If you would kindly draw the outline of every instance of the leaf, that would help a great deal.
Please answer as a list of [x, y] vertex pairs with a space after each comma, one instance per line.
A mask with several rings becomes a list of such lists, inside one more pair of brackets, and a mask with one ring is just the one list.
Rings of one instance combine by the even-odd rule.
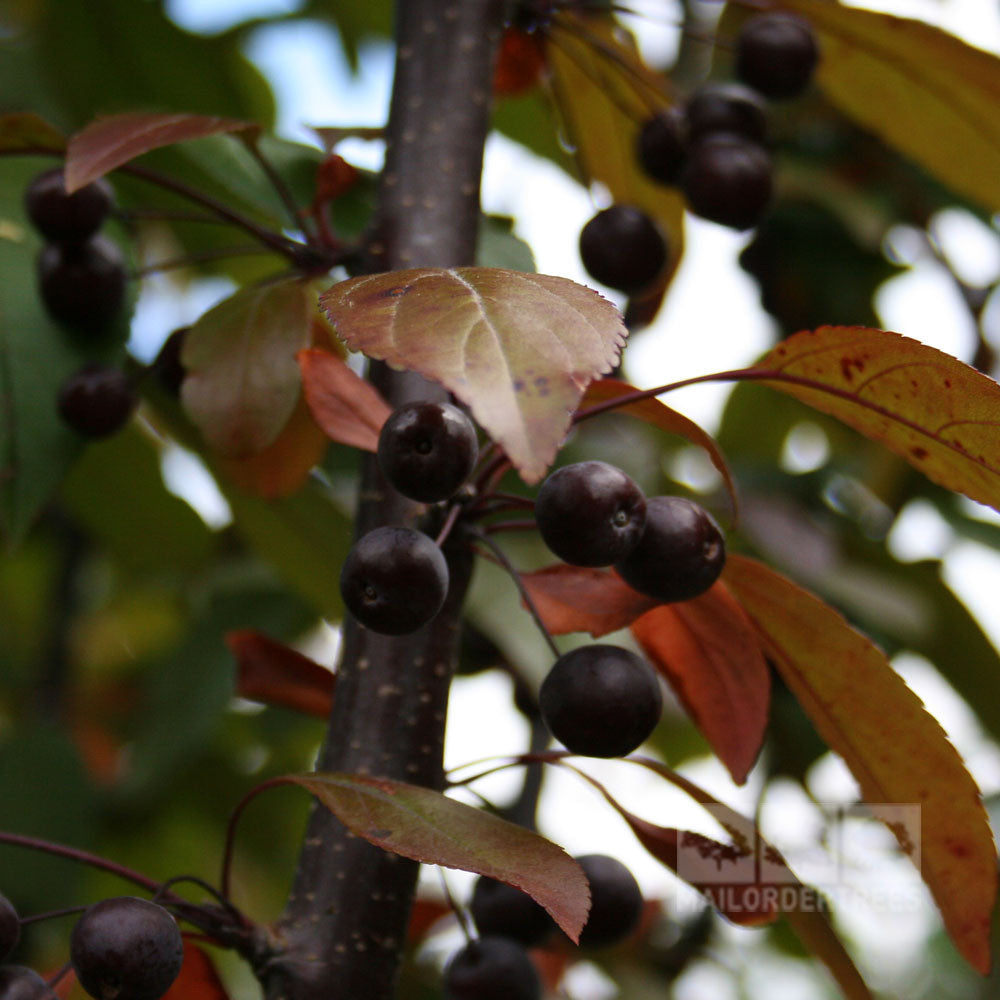
[[804, 331], [787, 338], [745, 374], [837, 418], [873, 440], [882, 443], [940, 485], [1000, 510], [1000, 386], [993, 380], [947, 354], [899, 334], [860, 327], [822, 327], [814, 331]]
[[256, 630], [242, 629], [228, 632], [225, 636], [225, 641], [237, 663], [236, 694], [243, 698], [293, 710], [324, 719], [329, 717], [335, 683], [335, 674], [302, 654]]
[[[734, 481], [723, 453], [712, 437], [695, 422], [681, 413], [671, 408], [656, 397], [649, 397], [614, 408], [614, 412], [625, 413], [667, 432], [684, 438], [693, 444], [704, 449], [725, 483], [734, 513], [738, 512], [738, 503]], [[580, 405], [581, 410], [624, 397], [640, 391], [636, 387], [615, 378], [604, 378], [590, 383]]]
[[231, 132], [253, 133], [258, 128], [251, 123], [233, 119], [206, 115], [129, 112], [96, 119], [69, 139], [66, 160], [66, 187], [68, 192], [73, 192], [142, 154], [162, 147], [197, 138]]
[[770, 674], [751, 622], [723, 583], [716, 583], [709, 591], [692, 600], [656, 607], [631, 623], [632, 633], [648, 658], [663, 675], [737, 784], [743, 784], [759, 753], [768, 721], [770, 698]]
[[300, 376], [295, 354], [308, 344], [314, 296], [307, 284], [294, 278], [240, 290], [204, 314], [190, 329], [184, 341], [182, 361], [187, 372], [182, 388], [183, 405], [212, 448], [224, 456], [237, 458], [261, 452], [275, 440], [291, 416], [300, 393]]
[[992, 211], [1000, 205], [1000, 125], [995, 112], [1000, 96], [1000, 59], [939, 29], [922, 22], [816, 0], [781, 0], [781, 6], [802, 13], [817, 30], [821, 53], [816, 79], [831, 101], [860, 124], [923, 165], [946, 184]]
[[303, 391], [315, 421], [329, 438], [340, 443], [372, 452], [376, 451], [380, 429], [391, 412], [391, 408], [374, 386], [357, 374], [337, 355], [319, 348], [311, 348], [298, 352], [297, 359], [301, 370]]
[[[918, 804], [921, 810], [920, 857], [913, 857], [941, 912], [947, 932], [972, 966], [985, 974], [990, 964], [989, 926], [997, 885], [997, 856], [978, 788], [935, 719], [891, 668], [883, 653], [862, 635], [851, 628], [837, 612], [774, 571], [748, 558], [733, 555], [729, 557], [723, 578], [744, 607], [767, 645], [768, 655], [830, 748], [841, 755], [859, 784], [866, 803]], [[905, 830], [890, 827], [905, 851], [913, 852]]]
[[421, 862], [474, 872], [507, 883], [526, 892], [548, 911], [559, 926], [576, 943], [589, 911], [589, 886], [580, 866], [556, 845], [537, 834], [484, 811], [453, 800], [436, 791], [391, 780], [339, 773], [315, 773], [291, 777], [310, 791], [354, 833], [381, 848]]
[[185, 941], [182, 967], [178, 977], [163, 996], [163, 1000], [229, 1000], [229, 995], [214, 964], [204, 950], [190, 941]]
[[61, 153], [66, 147], [66, 140], [59, 131], [38, 115], [30, 112], [16, 112], [0, 115], [0, 151], [7, 152], [22, 150], [48, 150], [54, 153]]
[[350, 279], [333, 286], [320, 301], [344, 342], [352, 349], [438, 381], [469, 406], [475, 419], [502, 447], [527, 484], [540, 481], [563, 440], [584, 388], [595, 376], [609, 370], [619, 357], [627, 332], [615, 307], [595, 292], [564, 278], [486, 268], [421, 268]]

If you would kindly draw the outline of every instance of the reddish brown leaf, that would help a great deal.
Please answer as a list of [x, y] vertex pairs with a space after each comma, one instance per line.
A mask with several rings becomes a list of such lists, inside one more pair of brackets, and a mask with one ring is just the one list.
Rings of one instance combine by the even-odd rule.
[[258, 128], [250, 123], [233, 119], [193, 114], [129, 112], [97, 119], [70, 138], [66, 157], [66, 188], [72, 192], [146, 152], [183, 141], [229, 132], [255, 132]]
[[355, 834], [384, 849], [418, 861], [474, 872], [508, 883], [527, 893], [543, 906], [572, 940], [577, 941], [589, 911], [589, 887], [582, 868], [558, 846], [523, 827], [500, 819], [492, 814], [454, 800], [432, 790], [395, 781], [341, 773], [316, 773], [291, 777], [309, 790]]
[[588, 632], [596, 638], [628, 626], [637, 618], [657, 605], [656, 601], [634, 591], [612, 571], [557, 564], [533, 572], [520, 574], [521, 581], [549, 632], [560, 635], [575, 632]]
[[0, 115], [0, 151], [29, 150], [49, 151], [60, 154], [66, 148], [66, 141], [62, 134], [38, 115], [26, 111]]
[[164, 996], [162, 1000], [229, 1000], [229, 996], [213, 962], [201, 948], [190, 941], [185, 941], [183, 966], [177, 979]]
[[447, 903], [439, 900], [424, 898], [417, 898], [412, 906], [407, 932], [407, 942], [410, 947], [415, 947], [421, 943], [435, 925], [442, 919], [451, 915], [453, 911]]
[[648, 658], [666, 678], [706, 739], [739, 785], [743, 783], [761, 748], [769, 716], [770, 674], [755, 631], [745, 613], [723, 584], [717, 582], [708, 592], [692, 600], [655, 607], [633, 622], [630, 629]]
[[233, 630], [226, 634], [225, 641], [237, 663], [236, 694], [244, 698], [279, 707], [287, 708], [324, 719], [329, 718], [335, 684], [335, 675], [311, 659], [255, 630]]
[[340, 358], [332, 352], [316, 348], [299, 351], [297, 356], [302, 376], [303, 390], [314, 419], [329, 438], [340, 443], [372, 452], [376, 450], [380, 429], [391, 411], [391, 407], [371, 384], [359, 376]]

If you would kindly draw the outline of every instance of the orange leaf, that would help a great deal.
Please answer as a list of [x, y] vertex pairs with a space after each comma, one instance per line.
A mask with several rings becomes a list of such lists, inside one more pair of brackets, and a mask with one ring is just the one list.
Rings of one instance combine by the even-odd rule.
[[990, 922], [997, 889], [997, 854], [979, 790], [940, 726], [890, 666], [884, 654], [822, 601], [772, 570], [752, 560], [732, 554], [723, 576], [761, 634], [773, 663], [832, 750], [841, 755], [860, 785], [862, 797], [871, 804], [915, 804], [921, 808], [920, 850], [916, 853], [907, 831], [899, 824], [887, 824], [919, 869], [940, 910], [949, 935], [974, 968], [984, 973], [990, 968]]
[[315, 420], [329, 438], [343, 444], [373, 452], [377, 449], [379, 433], [384, 422], [391, 412], [391, 407], [371, 384], [359, 376], [340, 358], [330, 352], [317, 347], [299, 351], [297, 357], [302, 375], [304, 394]]
[[212, 961], [202, 949], [187, 939], [184, 943], [184, 958], [181, 972], [171, 987], [163, 997], [163, 1000], [229, 1000], [229, 995]]
[[724, 585], [717, 582], [709, 591], [693, 600], [655, 607], [632, 623], [631, 631], [651, 662], [665, 677], [701, 731], [737, 783], [743, 783], [759, 752], [768, 720], [770, 685], [769, 671], [751, 622]]
[[964, 363], [936, 349], [895, 333], [860, 327], [822, 327], [814, 331], [803, 331], [784, 340], [746, 374], [837, 418], [901, 456], [938, 484], [961, 493], [1000, 510], [1000, 385]]
[[255, 630], [246, 629], [227, 632], [224, 638], [237, 663], [236, 694], [244, 698], [275, 706], [287, 708], [324, 719], [329, 717], [335, 684], [335, 675], [311, 659]]
[[0, 115], [0, 151], [8, 152], [18, 150], [46, 150], [59, 154], [66, 148], [66, 141], [60, 132], [38, 115], [28, 112], [15, 112]]
[[510, 25], [504, 32], [494, 73], [493, 86], [494, 93], [499, 96], [513, 96], [521, 94], [537, 86], [545, 63], [543, 50], [539, 38]]

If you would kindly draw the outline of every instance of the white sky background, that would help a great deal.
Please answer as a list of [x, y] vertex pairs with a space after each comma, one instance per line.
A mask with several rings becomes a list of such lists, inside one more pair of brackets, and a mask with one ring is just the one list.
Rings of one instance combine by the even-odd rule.
[[[735, 263], [749, 236], [692, 218], [683, 264], [655, 326], [644, 333], [627, 354], [628, 373], [637, 386], [652, 386], [696, 374], [745, 365], [771, 344], [771, 322], [759, 305], [755, 284]], [[305, 125], [382, 125], [387, 114], [393, 54], [389, 44], [363, 46], [359, 78], [350, 76], [336, 34], [319, 24], [289, 24], [258, 31], [247, 52], [269, 77], [279, 102], [279, 131], [292, 138], [315, 141]], [[486, 210], [512, 215], [535, 254], [539, 270], [590, 283], [576, 255], [576, 236], [598, 205], [556, 168], [497, 136], [488, 146], [482, 196]], [[562, 774], [549, 777], [539, 822], [572, 853], [612, 850], [631, 866], [647, 892], [690, 901], [634, 841], [626, 827], [593, 794]], [[891, 535], [892, 548], [900, 558], [946, 557], [948, 580], [999, 643], [1000, 631], [994, 596], [1000, 592], [1000, 554], [969, 542], [957, 543], [949, 527], [926, 505], [905, 513]], [[883, 325], [967, 359], [973, 346], [970, 322], [947, 276], [930, 260], [914, 260], [912, 270], [884, 285], [877, 302]], [[857, 936], [862, 966], [878, 987], [880, 972], [911, 967], [936, 919], [914, 874], [894, 863], [886, 851], [877, 881], [918, 893], [922, 904], [891, 916], [856, 901], [844, 905], [844, 924]], [[491, 674], [457, 681], [449, 719], [448, 765], [520, 749], [526, 744], [526, 725], [511, 709], [507, 680]], [[1000, 754], [983, 739], [969, 710], [928, 665], [908, 656], [895, 665], [940, 719], [987, 793], [1000, 791]], [[880, 0], [865, 5], [934, 22], [982, 47], [1000, 52], [1000, 5], [986, 0]], [[713, 833], [698, 811], [628, 764], [594, 761], [586, 769], [613, 788], [624, 804], [655, 823], [684, 824]], [[958, 270], [971, 282], [989, 283], [1000, 274], [1000, 243], [995, 232], [957, 211], [942, 219], [937, 235]], [[295, 12], [296, 0], [173, 0], [166, 6], [176, 21], [193, 30], [214, 32], [253, 15]], [[761, 959], [737, 948], [724, 956], [728, 968], [753, 967], [749, 982], [773, 1000], [818, 996], [815, 973]], [[153, 295], [145, 303], [136, 321], [136, 353], [149, 357], [164, 332], [193, 319], [226, 290], [219, 286], [173, 304], [173, 314], [165, 319], [163, 298]], [[766, 830], [779, 815], [775, 840], [784, 848], [791, 828], [810, 831], [819, 820], [817, 812], [790, 785], [776, 789], [762, 818]], [[676, 40], [665, 18], [671, 0], [633, 0], [632, 5], [650, 16], [633, 21], [646, 57], [661, 64]], [[715, 760], [686, 767], [685, 772], [731, 805], [752, 812], [757, 788], [736, 789]], [[706, 385], [670, 395], [670, 403], [710, 429], [716, 426], [726, 387]], [[823, 801], [850, 803], [857, 788], [841, 763], [828, 755], [813, 777], [813, 793]], [[678, 984], [677, 1000], [711, 995], [718, 1000], [736, 1000], [730, 975], [708, 967]], [[376, 168], [382, 155], [378, 143], [341, 147], [355, 161]], [[482, 786], [483, 793], [503, 799], [517, 779], [500, 779]], [[585, 982], [574, 993], [578, 1000], [599, 1000], [614, 994]], [[490, 704], [491, 728], [483, 727], [483, 704]], [[872, 881], [871, 871], [860, 873], [858, 888]], [[903, 232], [896, 244], [905, 254], [908, 244]], [[461, 874], [448, 875], [453, 886], [464, 884]], [[746, 935], [734, 930], [729, 934], [738, 945]], [[192, 475], [178, 457], [180, 476]]]

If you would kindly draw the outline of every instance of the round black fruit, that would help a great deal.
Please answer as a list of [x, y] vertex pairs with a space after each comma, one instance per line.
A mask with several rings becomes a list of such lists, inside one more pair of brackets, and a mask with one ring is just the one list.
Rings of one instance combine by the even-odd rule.
[[591, 906], [587, 922], [580, 935], [579, 944], [583, 947], [606, 947], [620, 942], [629, 936], [637, 927], [642, 913], [643, 901], [640, 888], [628, 868], [615, 858], [606, 855], [594, 854], [575, 858], [586, 874], [591, 889]]
[[485, 936], [468, 944], [452, 956], [444, 972], [444, 1000], [541, 1000], [541, 983], [532, 959], [523, 945], [504, 937]]
[[811, 80], [819, 58], [819, 51], [815, 36], [809, 24], [797, 16], [784, 12], [768, 12], [749, 18], [743, 25], [737, 37], [735, 64], [736, 73], [740, 79], [767, 97], [778, 99], [795, 97], [804, 90]]
[[66, 243], [84, 242], [98, 230], [107, 217], [114, 203], [113, 191], [107, 181], [103, 178], [67, 194], [63, 167], [56, 167], [37, 175], [25, 191], [25, 206], [29, 218], [38, 231], [50, 241]]
[[55, 1000], [56, 995], [43, 978], [33, 969], [19, 965], [0, 966], [0, 1000]]
[[729, 227], [741, 230], [752, 227], [760, 221], [771, 199], [773, 185], [771, 160], [766, 150], [758, 144], [732, 133], [712, 133], [704, 136], [691, 146], [681, 182], [681, 186], [689, 208], [698, 216]]
[[89, 438], [102, 438], [115, 433], [126, 424], [137, 406], [138, 400], [127, 375], [117, 368], [91, 363], [76, 371], [63, 381], [58, 392], [57, 403], [58, 411], [63, 421], [79, 433]]
[[638, 541], [645, 523], [645, 497], [635, 482], [619, 468], [604, 462], [591, 460], [561, 467], [547, 477], [539, 491], [535, 505], [535, 518], [541, 536], [551, 551], [572, 566], [607, 566], [623, 558]]
[[609, 287], [630, 293], [637, 292], [650, 284], [662, 270], [667, 261], [667, 248], [665, 240], [656, 224], [646, 213], [631, 205], [615, 204], [600, 212], [588, 221], [581, 231], [579, 245], [581, 259], [588, 273], [597, 281]]
[[0, 894], [0, 962], [4, 961], [14, 950], [20, 939], [20, 923], [18, 915], [14, 907], [6, 897]]
[[678, 181], [683, 167], [685, 152], [685, 131], [682, 117], [675, 109], [669, 109], [658, 113], [644, 122], [639, 131], [636, 152], [640, 165], [649, 177], [664, 184], [673, 185]]
[[43, 247], [38, 259], [39, 290], [43, 302], [50, 315], [61, 324], [87, 331], [95, 331], [107, 326], [123, 305], [126, 287], [126, 275], [121, 252], [113, 242], [102, 236], [96, 236], [81, 244], [49, 243]]
[[550, 936], [556, 924], [546, 910], [527, 894], [511, 885], [481, 875], [475, 883], [470, 904], [470, 910], [480, 935], [485, 936], [494, 935], [515, 940], [527, 947], [539, 946]]
[[378, 460], [384, 474], [393, 487], [405, 496], [426, 503], [432, 503], [448, 499], [459, 489], [472, 472], [478, 453], [478, 443], [474, 424], [463, 411], [450, 403], [418, 402], [399, 407], [387, 419], [380, 433], [377, 450]]
[[98, 1000], [158, 1000], [170, 987], [179, 974], [183, 960], [183, 942], [177, 923], [166, 909], [148, 900], [132, 897], [116, 897], [93, 904], [80, 918], [73, 931], [70, 944], [70, 958], [78, 979], [86, 992]]
[[705, 592], [715, 583], [724, 568], [726, 555], [724, 538], [716, 522], [706, 510], [692, 501], [680, 497], [660, 496], [647, 499], [646, 525], [638, 543], [624, 559], [615, 564], [616, 571], [632, 588], [659, 601], [672, 602], [688, 600]]
[[594, 644], [580, 647], [559, 657], [541, 685], [539, 699], [543, 718], [551, 733], [571, 752], [587, 756], [607, 758], [624, 756], [635, 750], [651, 733], [659, 720], [662, 709], [662, 694], [658, 680], [651, 667], [639, 656], [621, 647], [605, 644]]
[[690, 97], [685, 109], [685, 121], [689, 142], [694, 142], [706, 135], [714, 133], [731, 133], [740, 135], [752, 141], [763, 144], [767, 135], [767, 122], [765, 104], [755, 91], [739, 84], [710, 83], [698, 88]]
[[440, 550], [429, 536], [408, 528], [383, 525], [364, 535], [351, 549], [342, 568], [340, 586], [345, 605], [360, 623], [379, 633], [395, 635], [412, 632], [431, 620], [442, 607], [447, 593], [449, 578], [447, 564]]

